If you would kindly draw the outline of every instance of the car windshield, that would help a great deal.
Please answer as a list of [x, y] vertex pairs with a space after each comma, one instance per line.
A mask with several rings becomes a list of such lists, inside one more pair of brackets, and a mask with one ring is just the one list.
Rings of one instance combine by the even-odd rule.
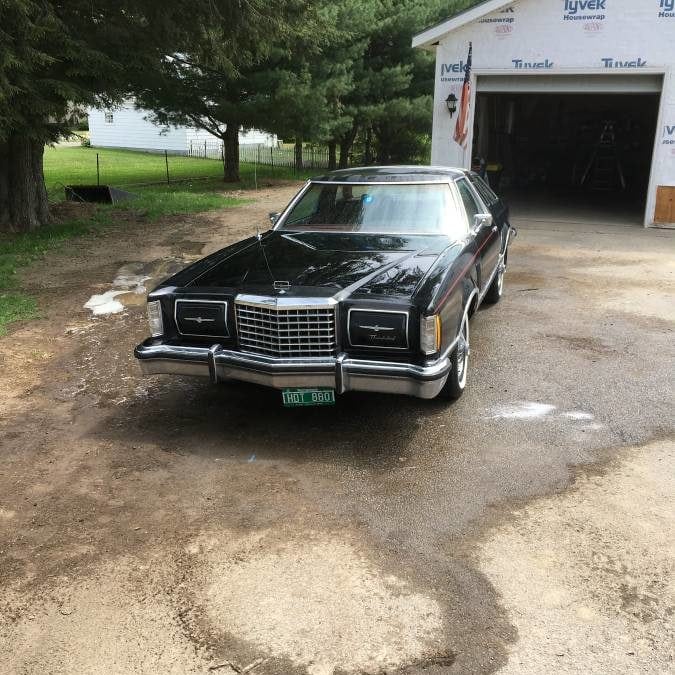
[[335, 183], [325, 184], [313, 183], [286, 216], [278, 229], [294, 231], [303, 230], [341, 231], [374, 233], [443, 234], [453, 237], [466, 235], [466, 224], [455, 207], [448, 184], [361, 184]]

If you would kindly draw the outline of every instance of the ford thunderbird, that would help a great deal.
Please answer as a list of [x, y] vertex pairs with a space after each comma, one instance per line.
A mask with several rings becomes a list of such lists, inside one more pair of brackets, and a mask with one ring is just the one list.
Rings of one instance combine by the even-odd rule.
[[147, 307], [151, 336], [134, 350], [143, 373], [205, 376], [215, 383], [231, 380], [251, 382], [281, 390], [285, 406], [333, 404], [336, 395], [353, 390], [409, 395], [425, 399], [460, 397], [466, 387], [470, 352], [469, 320], [483, 302], [496, 304], [502, 296], [510, 241], [514, 233], [505, 204], [478, 175], [465, 170], [429, 167], [373, 167], [337, 171], [309, 180], [281, 214], [271, 214], [272, 229], [215, 252], [161, 283], [148, 297]]

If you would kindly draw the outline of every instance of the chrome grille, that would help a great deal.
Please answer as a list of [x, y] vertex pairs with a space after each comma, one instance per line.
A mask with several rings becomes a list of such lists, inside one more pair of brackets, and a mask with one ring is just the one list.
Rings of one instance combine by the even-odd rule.
[[335, 308], [322, 306], [317, 307], [309, 306], [305, 308], [265, 307], [238, 301], [235, 303], [239, 344], [243, 351], [282, 357], [295, 357], [324, 356], [334, 354], [336, 349]]

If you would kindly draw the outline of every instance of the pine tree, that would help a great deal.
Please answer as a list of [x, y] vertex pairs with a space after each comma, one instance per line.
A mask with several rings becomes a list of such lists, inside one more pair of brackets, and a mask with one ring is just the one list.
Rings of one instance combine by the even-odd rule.
[[428, 26], [448, 17], [454, 12], [476, 2], [472, 0], [368, 0], [375, 17], [368, 25], [365, 47], [352, 66], [352, 90], [342, 101], [345, 114], [352, 122], [335, 139], [340, 148], [340, 166], [347, 166], [350, 152], [360, 132], [363, 136], [366, 160], [370, 160], [376, 151], [378, 163], [399, 162], [411, 159], [418, 149], [420, 138], [431, 131], [433, 81], [434, 74], [433, 55], [411, 47], [413, 35]]
[[[288, 72], [280, 64], [293, 63], [293, 89], [297, 100], [304, 96], [302, 75], [298, 54], [318, 54], [317, 46], [323, 39], [318, 18], [309, 0], [277, 0], [273, 10], [284, 20], [265, 30], [264, 25], [250, 26], [233, 36], [236, 58], [231, 67], [223, 67], [222, 61], [213, 59], [213, 49], [208, 45], [194, 45], [179, 56], [167, 60], [161, 70], [137, 95], [137, 106], [154, 111], [151, 120], [163, 125], [186, 125], [204, 129], [224, 142], [224, 180], [231, 182], [239, 181], [239, 128], [255, 128], [272, 132], [287, 131], [291, 112], [285, 101], [274, 97], [287, 80]], [[319, 111], [307, 110], [306, 119], [314, 119]]]

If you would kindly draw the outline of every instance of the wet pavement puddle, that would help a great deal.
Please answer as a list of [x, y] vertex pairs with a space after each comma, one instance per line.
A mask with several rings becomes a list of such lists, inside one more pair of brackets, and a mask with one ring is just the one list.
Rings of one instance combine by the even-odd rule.
[[562, 419], [572, 422], [581, 424], [582, 430], [599, 430], [604, 429], [604, 425], [594, 422], [595, 416], [590, 412], [579, 410], [558, 411], [557, 406], [547, 403], [528, 401], [520, 401], [495, 407], [490, 410], [487, 418], [493, 420], [526, 421], [558, 420]]

